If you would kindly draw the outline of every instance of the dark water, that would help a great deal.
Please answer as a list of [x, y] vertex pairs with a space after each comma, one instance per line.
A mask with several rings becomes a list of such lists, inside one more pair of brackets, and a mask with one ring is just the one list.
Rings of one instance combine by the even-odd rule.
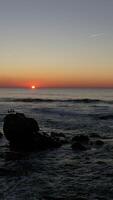
[[8, 147], [8, 143], [4, 138], [0, 140], [0, 199], [7, 200], [61, 200], [59, 199], [68, 200], [108, 200], [113, 200], [113, 89], [86, 89], [82, 90], [82, 89], [46, 90], [22, 90], [0, 89], [0, 129], [2, 133], [3, 119], [9, 109], [14, 109], [18, 112], [24, 112], [25, 114], [34, 118], [38, 121], [41, 129], [49, 133], [53, 131], [57, 133], [63, 133], [67, 136], [69, 140], [76, 134], [87, 134], [93, 141], [97, 135], [100, 135], [101, 139], [104, 143], [103, 147], [92, 146], [92, 148], [82, 152], [73, 151], [70, 144], [66, 144], [58, 149], [39, 152], [26, 155], [21, 155], [16, 152], [11, 152]]

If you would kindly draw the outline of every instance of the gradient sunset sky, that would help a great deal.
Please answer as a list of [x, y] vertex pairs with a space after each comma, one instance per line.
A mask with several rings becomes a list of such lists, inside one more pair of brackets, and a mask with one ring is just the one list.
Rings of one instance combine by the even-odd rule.
[[34, 84], [38, 87], [113, 87], [113, 0], [1, 0], [0, 3], [0, 87], [29, 87]]

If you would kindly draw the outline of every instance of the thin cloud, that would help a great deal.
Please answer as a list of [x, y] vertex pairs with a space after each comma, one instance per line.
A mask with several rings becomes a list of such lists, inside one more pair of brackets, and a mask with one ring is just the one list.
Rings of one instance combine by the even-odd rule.
[[103, 33], [97, 33], [89, 35], [89, 38], [99, 38], [105, 34]]

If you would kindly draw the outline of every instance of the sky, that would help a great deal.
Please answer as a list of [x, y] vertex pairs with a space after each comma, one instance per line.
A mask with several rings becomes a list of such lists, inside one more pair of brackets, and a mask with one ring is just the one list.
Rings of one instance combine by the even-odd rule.
[[36, 85], [36, 87], [83, 87], [113, 87], [113, 0], [31, 0], [0, 0], [0, 87], [29, 87], [32, 85]]

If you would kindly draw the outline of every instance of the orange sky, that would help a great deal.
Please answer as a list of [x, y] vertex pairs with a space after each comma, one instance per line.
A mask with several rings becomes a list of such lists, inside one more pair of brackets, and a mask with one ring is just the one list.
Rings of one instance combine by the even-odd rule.
[[67, 1], [63, 0], [59, 1], [34, 1], [36, 0], [29, 1], [25, 0], [13, 1], [6, 0], [1, 2], [0, 9], [0, 22], [1, 26], [0, 31], [0, 87], [31, 87], [31, 84], [41, 88], [46, 87], [113, 87], [113, 13], [113, 2], [100, 0], [101, 1], [72, 1], [74, 0]]
[[108, 76], [107, 75], [103, 76], [96, 76], [95, 74], [91, 75], [79, 75], [75, 73], [75, 74], [71, 75], [73, 74], [68, 75], [64, 74], [64, 76], [62, 75], [56, 74], [51, 77], [51, 75], [49, 75], [45, 77], [43, 76], [44, 77], [38, 76], [41, 78], [35, 78], [31, 76], [31, 78], [25, 77], [20, 77], [16, 75], [15, 77], [10, 77], [10, 73], [9, 76], [4, 78], [5, 77], [0, 76], [0, 86], [3, 87], [23, 87], [28, 88], [34, 85], [38, 88], [53, 87], [83, 87], [81, 88], [88, 87], [109, 87], [113, 87], [113, 83], [112, 74]]

